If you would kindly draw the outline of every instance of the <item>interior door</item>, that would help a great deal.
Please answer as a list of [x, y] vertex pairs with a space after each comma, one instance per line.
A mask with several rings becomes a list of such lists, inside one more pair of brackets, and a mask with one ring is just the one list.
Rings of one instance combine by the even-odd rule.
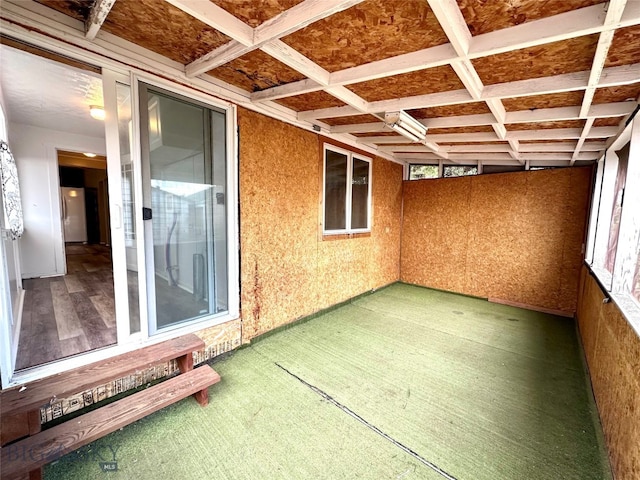
[[139, 85], [141, 132], [145, 242], [147, 295], [149, 318], [149, 335], [228, 311], [225, 187], [226, 170], [225, 113], [188, 99], [146, 84]]

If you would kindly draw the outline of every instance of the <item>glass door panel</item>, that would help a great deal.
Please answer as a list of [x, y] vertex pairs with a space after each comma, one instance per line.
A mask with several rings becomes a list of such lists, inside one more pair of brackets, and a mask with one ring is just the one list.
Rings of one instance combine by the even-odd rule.
[[150, 334], [172, 327], [227, 311], [227, 265], [225, 188], [225, 115], [207, 107], [141, 83], [140, 90], [145, 205], [148, 209], [144, 215], [147, 253], [149, 257], [147, 264]]

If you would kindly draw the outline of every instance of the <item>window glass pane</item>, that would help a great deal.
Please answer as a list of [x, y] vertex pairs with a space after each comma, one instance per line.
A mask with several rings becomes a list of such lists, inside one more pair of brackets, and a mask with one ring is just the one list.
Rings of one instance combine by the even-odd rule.
[[347, 155], [329, 150], [326, 150], [325, 183], [325, 230], [338, 230], [346, 228], [346, 201], [347, 179], [347, 171], [348, 159]]
[[369, 162], [355, 158], [353, 160], [352, 184], [351, 229], [364, 229], [368, 227], [368, 196], [370, 180], [369, 177]]
[[122, 193], [123, 221], [125, 237], [125, 248], [127, 272], [130, 333], [140, 332], [138, 280], [138, 259], [136, 242], [135, 219], [136, 200], [134, 190], [134, 172], [131, 151], [131, 131], [132, 126], [131, 115], [131, 88], [127, 85], [116, 83], [118, 125], [120, 149], [120, 162]]
[[619, 161], [614, 190], [614, 202], [609, 233], [609, 237], [605, 262], [605, 266], [606, 270], [613, 274], [617, 249], [623, 198], [627, 172], [627, 168], [629, 152], [628, 144], [624, 149], [618, 152]]
[[410, 165], [409, 180], [414, 180], [432, 178], [438, 178], [438, 165]]
[[445, 165], [443, 168], [443, 177], [455, 177], [471, 175], [477, 175], [478, 171], [477, 166], [463, 166]]

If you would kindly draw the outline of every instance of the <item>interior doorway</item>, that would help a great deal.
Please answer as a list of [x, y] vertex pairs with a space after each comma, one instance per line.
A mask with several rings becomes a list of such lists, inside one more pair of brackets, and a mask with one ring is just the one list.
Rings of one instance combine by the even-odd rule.
[[61, 206], [61, 219], [64, 242], [65, 274], [61, 276], [33, 278], [24, 280], [25, 305], [15, 370], [20, 370], [37, 366], [81, 353], [113, 345], [117, 340], [114, 294], [113, 266], [110, 242], [109, 207], [107, 184], [106, 156], [57, 150]]

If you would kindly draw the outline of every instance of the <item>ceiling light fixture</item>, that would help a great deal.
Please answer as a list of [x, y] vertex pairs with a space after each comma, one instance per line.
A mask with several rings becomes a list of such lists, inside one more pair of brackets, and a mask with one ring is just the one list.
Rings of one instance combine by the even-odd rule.
[[426, 139], [427, 127], [411, 116], [404, 111], [400, 110], [395, 112], [385, 112], [385, 124], [398, 133], [416, 142], [422, 142]]
[[87, 157], [91, 158], [96, 157], [97, 154], [93, 153], [90, 153], [86, 152], [82, 154], [85, 155]]
[[90, 115], [95, 119], [100, 120], [104, 120], [106, 115], [103, 107], [94, 105], [90, 105]]

